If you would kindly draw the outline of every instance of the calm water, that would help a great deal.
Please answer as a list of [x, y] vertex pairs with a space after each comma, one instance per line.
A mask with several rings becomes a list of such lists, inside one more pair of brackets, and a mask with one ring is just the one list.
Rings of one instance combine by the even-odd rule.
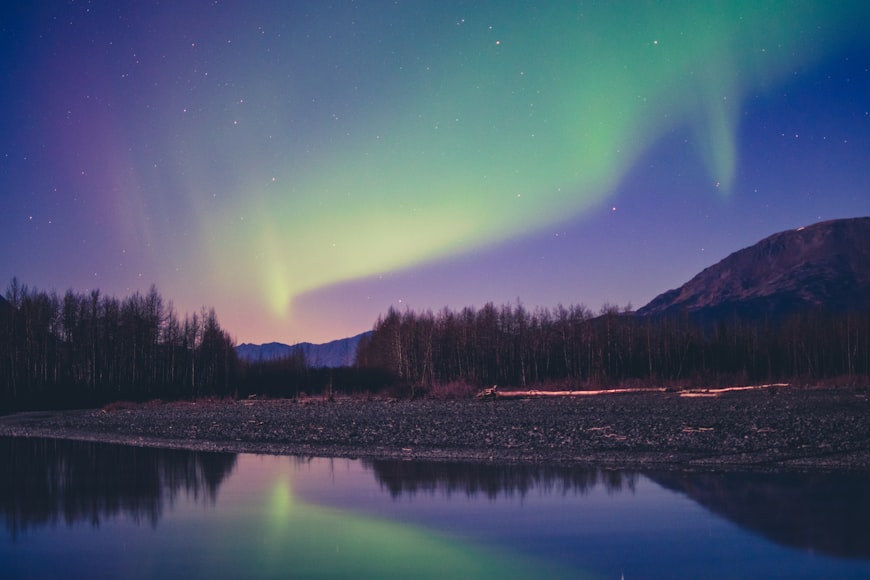
[[870, 477], [865, 474], [641, 473], [579, 469], [355, 460], [198, 453], [59, 441], [0, 439], [0, 497], [3, 534], [0, 543], [0, 577], [292, 577], [583, 578], [870, 578]]

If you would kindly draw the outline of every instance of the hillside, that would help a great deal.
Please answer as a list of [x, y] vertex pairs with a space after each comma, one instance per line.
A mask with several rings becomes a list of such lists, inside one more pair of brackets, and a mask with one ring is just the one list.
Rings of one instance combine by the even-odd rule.
[[820, 307], [831, 311], [870, 310], [870, 218], [860, 218], [833, 220], [775, 234], [750, 247], [735, 252], [716, 264], [704, 270], [681, 287], [665, 292], [637, 311], [639, 315], [668, 315], [684, 311], [708, 319], [714, 319], [735, 314], [745, 317], [781, 317], [797, 311]]

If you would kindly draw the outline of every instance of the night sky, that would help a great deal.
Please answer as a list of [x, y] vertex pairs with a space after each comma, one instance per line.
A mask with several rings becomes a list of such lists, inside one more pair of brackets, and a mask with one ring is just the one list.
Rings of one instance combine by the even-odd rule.
[[49, 1], [1, 3], [0, 15], [0, 290], [15, 276], [32, 287], [126, 296], [154, 285], [183, 315], [213, 305], [223, 326], [239, 342], [323, 342], [365, 331], [391, 306], [420, 310], [521, 302], [528, 308], [584, 303], [596, 312], [605, 303], [638, 307], [731, 253], [778, 231], [829, 219], [870, 214], [870, 2], [860, 1], [628, 1], [624, 2], [518, 1]]

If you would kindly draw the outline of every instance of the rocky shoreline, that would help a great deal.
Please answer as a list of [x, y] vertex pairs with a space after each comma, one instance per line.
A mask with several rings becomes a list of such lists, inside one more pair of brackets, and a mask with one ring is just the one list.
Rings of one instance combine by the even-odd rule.
[[50, 437], [199, 450], [318, 456], [576, 464], [622, 467], [797, 469], [870, 469], [870, 388], [789, 388], [727, 391], [705, 397], [686, 397], [674, 392], [622, 392], [579, 397], [498, 398], [494, 400], [408, 400], [382, 399], [201, 401], [115, 406], [99, 410], [21, 413], [0, 417], [0, 436]]

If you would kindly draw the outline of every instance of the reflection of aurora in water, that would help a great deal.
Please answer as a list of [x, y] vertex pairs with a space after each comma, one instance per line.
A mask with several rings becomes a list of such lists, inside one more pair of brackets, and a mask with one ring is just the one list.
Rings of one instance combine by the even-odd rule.
[[[242, 541], [239, 550], [256, 565], [257, 573], [266, 576], [277, 576], [289, 573], [296, 577], [415, 578], [526, 578], [543, 574], [547, 577], [577, 577], [577, 570], [570, 572], [546, 561], [481, 545], [469, 537], [459, 537], [369, 514], [364, 510], [345, 509], [319, 504], [294, 492], [294, 485], [304, 471], [316, 479], [316, 487], [323, 486], [335, 464], [333, 460], [310, 458], [265, 458], [242, 455], [240, 467], [252, 467], [250, 474], [257, 470], [252, 464], [270, 463], [268, 475], [259, 482], [262, 486], [258, 491], [236, 481], [240, 492], [249, 498], [253, 509], [247, 510], [250, 517], [236, 521], [232, 535]], [[338, 476], [365, 475], [358, 463], [339, 460], [343, 468]]]
[[[3, 461], [0, 506], [13, 547], [38, 542], [42, 529], [56, 530], [57, 521], [63, 521], [74, 536], [72, 541], [50, 541], [52, 551], [63, 545], [87, 560], [82, 571], [71, 562], [65, 573], [97, 575], [133, 577], [178, 576], [182, 570], [196, 577], [390, 577], [428, 577], [521, 578], [544, 572], [550, 577], [573, 577], [557, 566], [478, 545], [466, 538], [455, 538], [420, 527], [299, 500], [293, 491], [294, 471], [311, 460], [244, 455], [205, 453], [44, 439], [0, 438], [0, 457]], [[47, 563], [31, 563], [38, 568], [14, 568], [0, 543], [0, 577], [12, 570], [26, 571], [25, 576], [41, 576]], [[142, 545], [130, 545], [116, 528], [125, 520], [135, 529], [147, 524], [157, 534], [146, 538], [135, 532], [130, 536]], [[203, 503], [208, 509], [191, 512], [183, 503]], [[228, 513], [218, 496], [232, 504]]]
[[[672, 471], [645, 475], [661, 486], [681, 493], [710, 511], [746, 529], [758, 531], [771, 540], [780, 544], [839, 557], [870, 559], [870, 529], [866, 524], [870, 519], [870, 475], [860, 472], [829, 473], [701, 472], [684, 472]], [[633, 492], [641, 475], [637, 473], [588, 467], [568, 467], [419, 462], [376, 460], [362, 462], [371, 468], [377, 480], [394, 498], [419, 494], [442, 495], [462, 494], [469, 496], [483, 495], [489, 498], [523, 496], [535, 491], [558, 495], [568, 493], [585, 494], [602, 485], [608, 493]]]
[[[844, 508], [863, 521], [868, 511], [860, 480], [845, 474], [770, 476], [762, 474], [666, 474], [649, 477], [635, 473], [589, 468], [313, 458], [195, 453], [46, 440], [0, 439], [4, 471], [2, 505], [8, 538], [0, 543], [0, 577], [45, 576], [179, 577], [583, 577], [584, 573], [597, 577], [699, 577], [734, 577], [764, 577], [772, 575], [862, 577], [870, 573], [870, 561], [829, 558], [824, 553], [866, 557], [852, 550], [865, 536], [844, 534], [836, 526]], [[824, 543], [790, 544], [775, 533], [784, 523], [772, 512], [801, 503], [800, 517], [787, 519], [791, 534], [827, 539]], [[740, 527], [744, 526], [780, 543], [813, 549], [814, 553], [782, 547]], [[749, 522], [739, 514], [743, 505], [756, 512]], [[854, 543], [831, 549], [830, 541]], [[99, 526], [89, 525], [95, 513]]]

